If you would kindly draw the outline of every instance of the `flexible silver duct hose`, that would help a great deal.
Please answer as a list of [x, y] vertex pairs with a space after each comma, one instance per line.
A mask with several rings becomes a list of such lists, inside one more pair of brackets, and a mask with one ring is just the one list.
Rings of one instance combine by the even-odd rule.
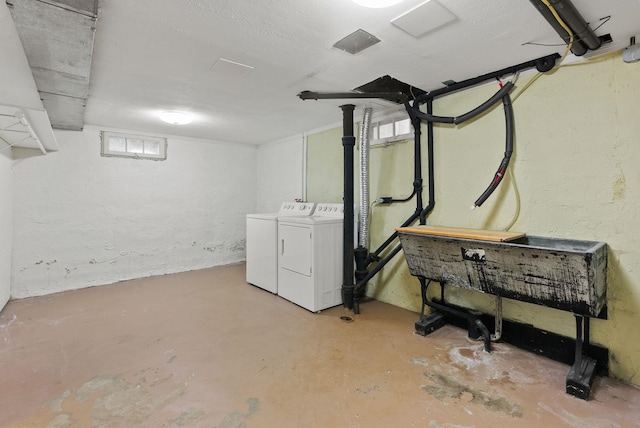
[[360, 133], [359, 149], [360, 157], [360, 170], [359, 183], [360, 187], [359, 208], [359, 232], [358, 247], [368, 248], [369, 230], [369, 151], [370, 131], [372, 108], [365, 108], [364, 110]]

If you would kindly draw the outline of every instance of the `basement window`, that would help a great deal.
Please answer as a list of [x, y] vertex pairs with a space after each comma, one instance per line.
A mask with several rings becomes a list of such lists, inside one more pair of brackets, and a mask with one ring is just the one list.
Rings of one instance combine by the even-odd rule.
[[164, 138], [148, 136], [141, 136], [102, 131], [101, 134], [101, 155], [105, 156], [126, 157], [139, 159], [166, 160], [166, 152], [167, 140]]
[[395, 112], [393, 113], [388, 113], [378, 118], [373, 118], [371, 125], [370, 145], [384, 144], [408, 139], [413, 138], [413, 131], [410, 119], [406, 115], [399, 112]]

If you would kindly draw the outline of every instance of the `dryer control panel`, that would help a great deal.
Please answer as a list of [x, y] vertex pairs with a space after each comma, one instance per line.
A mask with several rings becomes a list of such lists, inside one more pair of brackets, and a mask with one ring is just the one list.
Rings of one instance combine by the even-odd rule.
[[318, 204], [313, 215], [317, 217], [321, 217], [344, 218], [344, 205], [340, 203], [318, 203]]
[[278, 216], [310, 216], [314, 211], [315, 203], [309, 202], [284, 202], [281, 206], [278, 212]]

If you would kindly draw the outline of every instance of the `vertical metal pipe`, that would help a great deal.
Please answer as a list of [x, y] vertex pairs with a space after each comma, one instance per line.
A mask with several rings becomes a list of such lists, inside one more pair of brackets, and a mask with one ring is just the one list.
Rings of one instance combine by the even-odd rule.
[[423, 185], [422, 172], [421, 137], [421, 120], [411, 114], [411, 122], [414, 128], [414, 181], [413, 185], [416, 196], [416, 211], [421, 212], [423, 208], [423, 200], [422, 189]]
[[[428, 205], [424, 208], [420, 214], [420, 224], [422, 225], [426, 224], [426, 217], [433, 209], [435, 205], [435, 191], [434, 182], [435, 178], [434, 165], [434, 127], [433, 123], [429, 121], [427, 124], [427, 141], [428, 163], [428, 190], [429, 200]], [[433, 99], [428, 99], [426, 103], [428, 114], [433, 114]]]
[[343, 305], [349, 309], [353, 308], [354, 288], [354, 259], [353, 255], [354, 245], [354, 156], [355, 138], [353, 130], [353, 114], [355, 106], [351, 104], [341, 105], [343, 113], [343, 135], [342, 142], [343, 146], [344, 192], [343, 198], [344, 208], [343, 231], [343, 276], [342, 295]]

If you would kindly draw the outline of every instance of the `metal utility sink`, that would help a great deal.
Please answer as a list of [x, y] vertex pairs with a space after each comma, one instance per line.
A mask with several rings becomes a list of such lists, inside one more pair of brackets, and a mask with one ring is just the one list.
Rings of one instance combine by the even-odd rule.
[[[502, 322], [501, 299], [504, 297], [573, 312], [576, 319], [576, 332], [575, 359], [566, 379], [566, 392], [579, 398], [588, 399], [596, 372], [596, 360], [588, 356], [589, 334], [589, 318], [605, 314], [607, 261], [607, 245], [601, 242], [530, 236], [521, 233], [424, 226], [397, 229], [410, 272], [420, 280], [423, 305], [419, 320], [416, 324], [416, 333], [426, 335], [441, 327], [445, 322], [442, 312], [466, 318], [469, 323], [469, 336], [475, 338], [484, 337], [485, 351], [490, 352], [492, 340], [499, 340]], [[472, 313], [452, 308], [444, 302], [444, 284], [496, 295], [496, 334], [491, 336], [485, 325]], [[428, 300], [427, 289], [432, 280], [441, 284], [441, 297], [439, 302]], [[424, 309], [428, 306], [437, 311], [427, 316]]]
[[519, 236], [507, 241], [493, 241], [432, 235], [427, 228], [414, 227], [398, 229], [400, 239], [411, 274], [447, 284], [568, 311], [584, 315], [597, 317], [605, 306], [606, 294], [607, 246], [601, 242], [530, 236]]

